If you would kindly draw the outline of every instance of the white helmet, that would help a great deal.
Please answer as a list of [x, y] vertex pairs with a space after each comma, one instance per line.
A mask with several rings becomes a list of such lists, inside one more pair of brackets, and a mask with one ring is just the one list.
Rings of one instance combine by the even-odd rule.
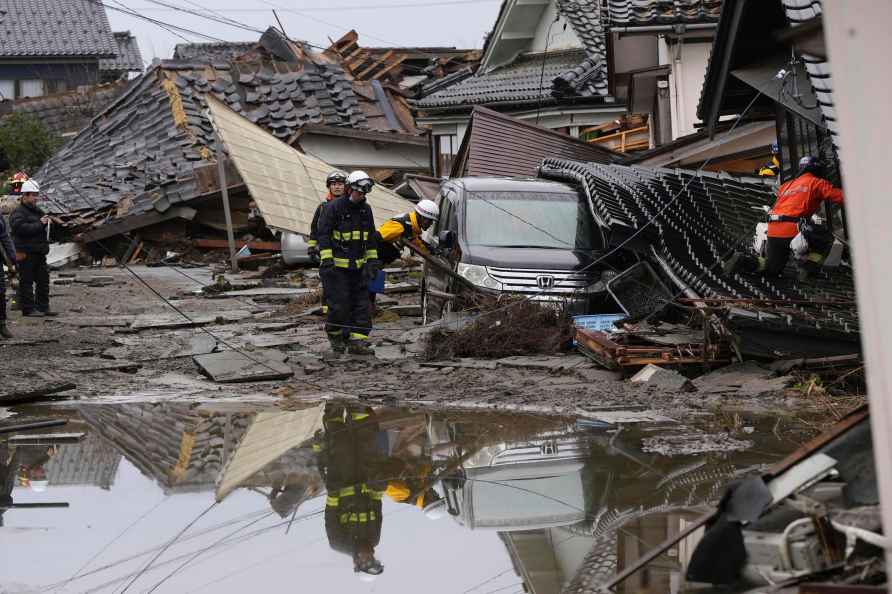
[[48, 480], [30, 480], [30, 489], [35, 492], [43, 492], [47, 490], [48, 484]]
[[348, 175], [346, 181], [347, 186], [363, 193], [368, 193], [374, 185], [374, 182], [366, 172], [359, 170], [355, 170]]
[[439, 217], [439, 209], [436, 203], [427, 199], [423, 199], [416, 204], [415, 211], [418, 215], [436, 222]]
[[375, 582], [378, 576], [374, 574], [363, 573], [359, 573], [358, 575], [361, 582], [367, 583], [371, 583]]
[[39, 185], [36, 181], [32, 179], [28, 179], [21, 185], [20, 193], [39, 193], [40, 189]]

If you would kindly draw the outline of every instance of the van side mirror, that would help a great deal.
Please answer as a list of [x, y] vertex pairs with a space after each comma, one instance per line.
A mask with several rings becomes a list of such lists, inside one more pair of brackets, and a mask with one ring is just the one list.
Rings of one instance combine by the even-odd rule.
[[454, 247], [455, 239], [455, 235], [454, 231], [450, 230], [441, 230], [438, 235], [438, 248], [446, 250], [450, 250]]

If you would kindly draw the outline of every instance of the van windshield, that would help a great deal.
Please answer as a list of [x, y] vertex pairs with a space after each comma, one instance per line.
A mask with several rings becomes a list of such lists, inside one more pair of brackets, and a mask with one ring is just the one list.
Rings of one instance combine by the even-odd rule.
[[552, 249], [573, 249], [591, 251], [599, 249], [599, 238], [594, 228], [594, 222], [585, 199], [574, 193], [498, 192], [475, 192], [468, 195], [466, 206], [466, 230], [468, 243], [472, 246], [501, 247], [530, 247]]

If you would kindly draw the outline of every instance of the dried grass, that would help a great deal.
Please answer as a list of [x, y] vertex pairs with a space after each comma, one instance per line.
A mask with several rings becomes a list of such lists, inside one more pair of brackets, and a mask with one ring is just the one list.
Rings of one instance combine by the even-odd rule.
[[423, 357], [428, 360], [443, 360], [461, 357], [489, 359], [520, 355], [555, 354], [569, 345], [574, 333], [572, 319], [563, 308], [556, 309], [520, 298], [498, 301], [490, 298], [476, 303], [474, 309], [482, 313], [478, 320], [458, 331], [436, 330], [429, 336]]

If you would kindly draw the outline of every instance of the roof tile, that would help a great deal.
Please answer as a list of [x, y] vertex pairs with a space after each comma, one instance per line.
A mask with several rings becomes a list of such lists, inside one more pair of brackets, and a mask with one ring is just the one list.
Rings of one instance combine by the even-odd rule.
[[112, 33], [104, 7], [101, 3], [88, 0], [4, 0], [0, 5], [0, 57], [69, 57], [82, 56], [111, 58], [119, 53], [118, 45]]

